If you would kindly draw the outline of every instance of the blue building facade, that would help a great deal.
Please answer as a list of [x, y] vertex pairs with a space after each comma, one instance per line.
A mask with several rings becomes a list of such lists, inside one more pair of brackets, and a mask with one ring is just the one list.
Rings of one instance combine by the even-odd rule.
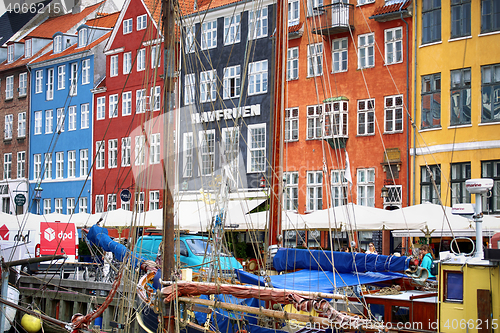
[[30, 64], [31, 76], [30, 127], [29, 160], [29, 180], [32, 205], [31, 212], [41, 214], [56, 213], [69, 214], [81, 212], [91, 212], [91, 191], [93, 100], [93, 87], [105, 76], [105, 58], [102, 50], [109, 35], [109, 29], [97, 28], [81, 25], [77, 30], [77, 35], [56, 33], [53, 38], [53, 50]]

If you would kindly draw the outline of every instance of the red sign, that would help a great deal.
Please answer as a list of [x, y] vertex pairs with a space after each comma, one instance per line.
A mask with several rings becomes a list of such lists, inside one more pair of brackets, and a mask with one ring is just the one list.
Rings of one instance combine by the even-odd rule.
[[41, 233], [40, 238], [40, 255], [57, 255], [65, 253], [67, 255], [76, 255], [76, 238], [75, 231], [76, 229], [74, 223], [40, 222], [40, 229]]

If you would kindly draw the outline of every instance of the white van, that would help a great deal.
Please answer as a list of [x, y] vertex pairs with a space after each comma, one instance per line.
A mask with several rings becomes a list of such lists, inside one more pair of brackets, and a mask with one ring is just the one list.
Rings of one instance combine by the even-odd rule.
[[[23, 265], [20, 269], [27, 274], [42, 272], [47, 270], [51, 272], [60, 271], [67, 278], [72, 270], [74, 271], [78, 263], [78, 235], [75, 223], [55, 222], [38, 222], [32, 223], [28, 220], [25, 224], [20, 217], [19, 221], [15, 218], [8, 221], [0, 221], [0, 254], [6, 262], [43, 256], [67, 254], [67, 258], [58, 260], [35, 263], [28, 265]], [[31, 215], [29, 219], [34, 218]]]

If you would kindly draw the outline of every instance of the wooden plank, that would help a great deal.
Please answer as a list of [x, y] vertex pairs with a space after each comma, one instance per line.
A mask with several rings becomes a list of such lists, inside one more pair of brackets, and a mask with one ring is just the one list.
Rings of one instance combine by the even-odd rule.
[[477, 309], [478, 321], [481, 323], [478, 327], [478, 333], [491, 333], [491, 315], [492, 311], [491, 304], [491, 294], [490, 290], [477, 289]]

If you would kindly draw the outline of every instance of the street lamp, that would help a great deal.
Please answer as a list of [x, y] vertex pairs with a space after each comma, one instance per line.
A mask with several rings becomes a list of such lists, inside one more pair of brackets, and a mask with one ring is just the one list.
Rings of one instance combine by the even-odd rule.
[[385, 200], [388, 196], [389, 189], [384, 185], [381, 190], [381, 197], [384, 198], [384, 203], [385, 201]]
[[40, 185], [40, 183], [37, 183], [37, 185], [34, 190], [35, 192], [35, 199], [37, 202], [37, 214], [40, 215], [40, 206], [41, 194], [43, 190]]

